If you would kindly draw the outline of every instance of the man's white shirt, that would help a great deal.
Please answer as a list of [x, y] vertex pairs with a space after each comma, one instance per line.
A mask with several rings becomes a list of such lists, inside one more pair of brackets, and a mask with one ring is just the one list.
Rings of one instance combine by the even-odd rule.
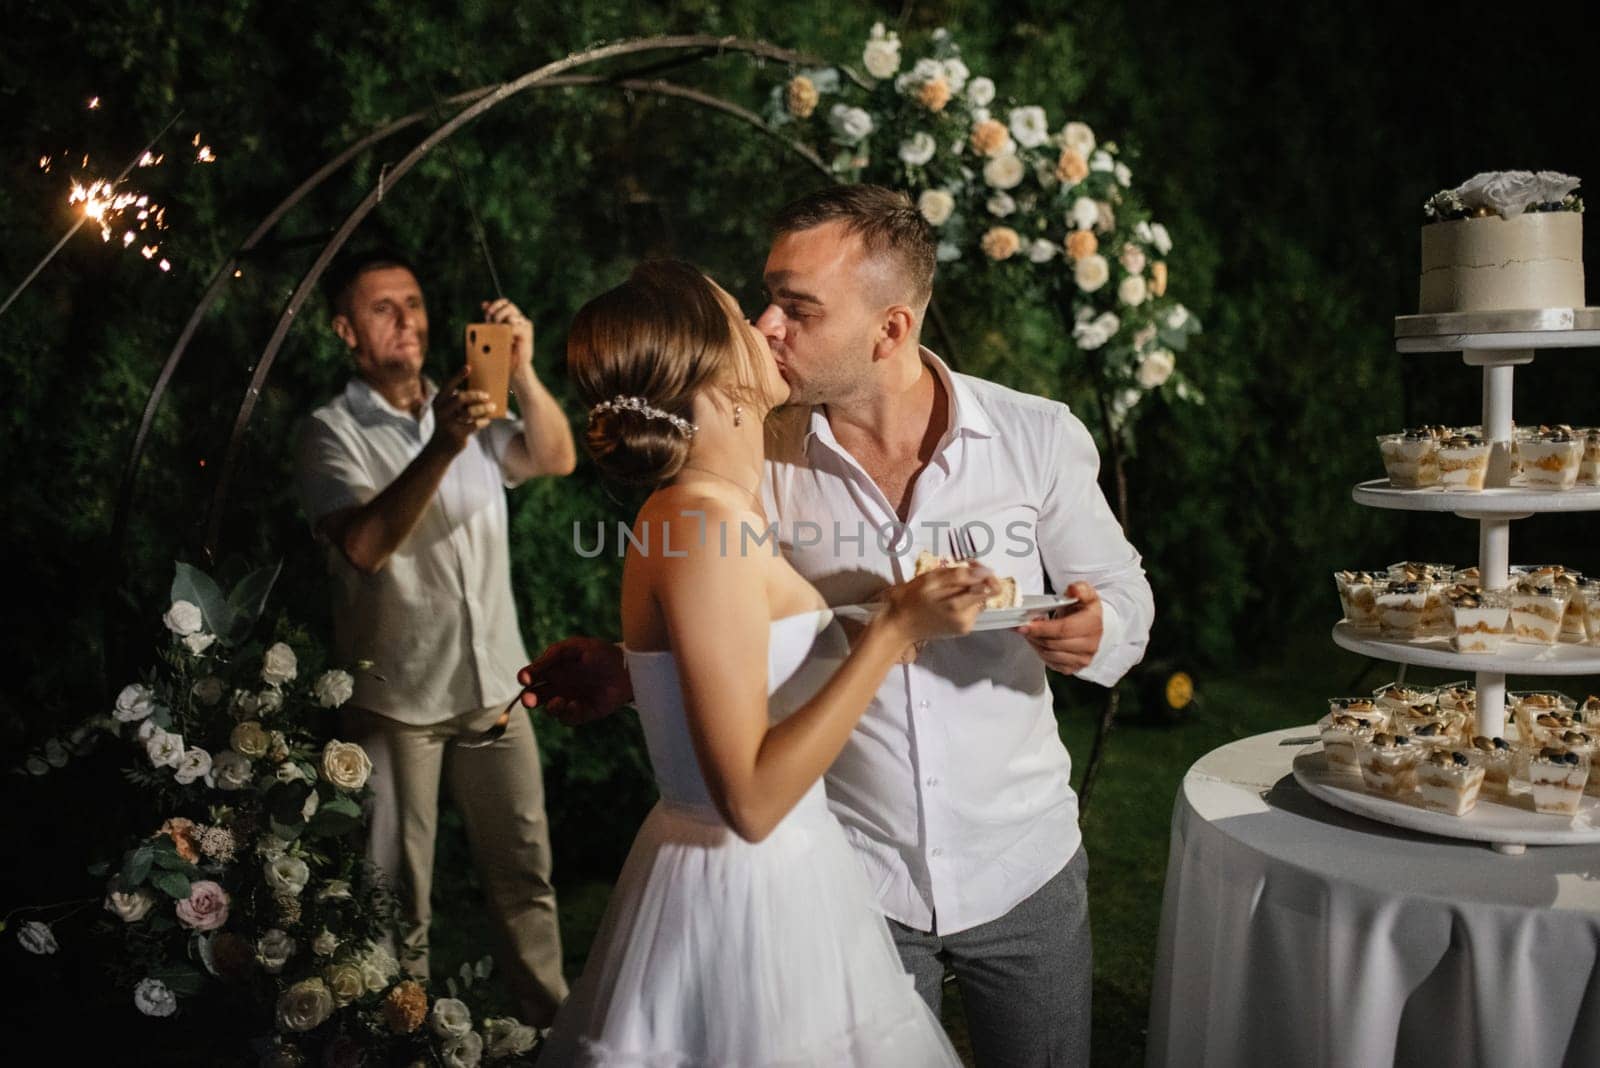
[[[1087, 581], [1101, 594], [1105, 628], [1097, 655], [1078, 677], [1111, 686], [1143, 657], [1155, 609], [1139, 555], [1126, 539], [1097, 482], [1099, 460], [1092, 436], [1065, 405], [951, 371], [926, 348], [921, 357], [943, 382], [950, 401], [949, 426], [914, 486], [905, 523], [859, 463], [836, 440], [822, 408], [777, 417], [769, 446], [764, 502], [785, 555], [833, 607], [871, 600], [885, 585], [910, 579], [920, 549], [947, 556], [949, 530], [970, 527], [982, 561], [999, 575], [1014, 577], [1024, 596]], [[910, 927], [950, 934], [999, 918], [1063, 869], [1081, 844], [1069, 756], [1059, 737], [1044, 665], [1024, 637], [1001, 629], [926, 644], [913, 664], [893, 668], [825, 780], [830, 804], [862, 858], [884, 914]]]

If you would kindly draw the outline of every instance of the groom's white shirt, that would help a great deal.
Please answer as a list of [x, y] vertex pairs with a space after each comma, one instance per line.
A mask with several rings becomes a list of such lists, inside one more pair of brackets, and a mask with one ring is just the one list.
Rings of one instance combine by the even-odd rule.
[[[981, 530], [976, 539], [984, 564], [1015, 579], [1022, 594], [1043, 593], [1046, 575], [1055, 591], [1081, 579], [1100, 591], [1105, 630], [1098, 653], [1078, 676], [1109, 687], [1143, 657], [1155, 609], [1139, 555], [1126, 539], [1097, 483], [1099, 460], [1092, 436], [1065, 405], [951, 371], [925, 348], [921, 357], [940, 377], [951, 399], [949, 427], [913, 489], [904, 535], [895, 543], [896, 510], [861, 466], [837, 441], [821, 408], [777, 415], [769, 443], [765, 503], [787, 557], [833, 606], [867, 601], [887, 584], [909, 579], [919, 549], [948, 555], [948, 529], [978, 523], [994, 533], [986, 552]], [[915, 929], [952, 933], [997, 919], [1036, 891], [1065, 866], [1081, 844], [1069, 754], [1060, 740], [1043, 663], [1023, 637], [1003, 629], [926, 644], [914, 664], [893, 668], [826, 779], [829, 803], [862, 857], [884, 914]]]

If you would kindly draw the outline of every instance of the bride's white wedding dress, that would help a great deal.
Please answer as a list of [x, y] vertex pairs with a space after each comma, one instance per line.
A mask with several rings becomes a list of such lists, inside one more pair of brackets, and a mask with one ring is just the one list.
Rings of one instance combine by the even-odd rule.
[[[671, 1068], [856, 1065], [873, 1068], [923, 1068], [960, 1063], [938, 1023], [905, 973], [856, 857], [826, 803], [820, 780], [761, 843], [748, 843], [728, 828], [711, 803], [688, 732], [675, 660], [670, 652], [629, 652], [628, 666], [661, 798], [639, 831], [609, 902], [584, 971], [549, 1035], [540, 1065], [596, 1065]], [[771, 718], [778, 721], [808, 700], [838, 667], [848, 647], [827, 609], [772, 622], [768, 661]]]

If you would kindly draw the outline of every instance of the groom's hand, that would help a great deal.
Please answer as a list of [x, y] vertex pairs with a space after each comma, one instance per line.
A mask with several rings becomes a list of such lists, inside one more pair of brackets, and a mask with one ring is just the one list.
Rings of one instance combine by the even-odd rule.
[[539, 707], [570, 727], [605, 717], [633, 699], [631, 684], [621, 649], [613, 643], [591, 637], [574, 637], [552, 644], [533, 662], [519, 671], [517, 680], [525, 687], [521, 700], [526, 708]]
[[1066, 588], [1067, 595], [1077, 598], [1078, 603], [1061, 608], [1049, 618], [1032, 621], [1016, 628], [1015, 632], [1024, 636], [1048, 667], [1066, 674], [1073, 674], [1089, 665], [1098, 650], [1103, 632], [1103, 608], [1097, 592], [1089, 583], [1077, 582]]

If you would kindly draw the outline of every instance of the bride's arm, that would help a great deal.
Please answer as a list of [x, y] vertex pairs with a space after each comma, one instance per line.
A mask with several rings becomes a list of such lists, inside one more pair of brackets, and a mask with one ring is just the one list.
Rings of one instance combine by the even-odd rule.
[[[678, 665], [690, 734], [713, 802], [729, 825], [745, 840], [761, 841], [833, 763], [890, 668], [912, 641], [940, 634], [969, 630], [987, 588], [988, 573], [948, 569], [917, 579], [917, 588], [894, 587], [887, 606], [862, 632], [842, 666], [809, 701], [778, 724], [769, 726], [767, 665], [771, 610], [766, 590], [772, 561], [764, 544], [740, 553], [740, 522], [755, 522], [752, 513], [707, 514], [705, 545], [696, 544], [697, 524], [685, 521], [673, 525], [671, 544], [689, 546], [686, 557], [654, 560], [657, 580], [653, 585]], [[718, 523], [726, 523], [729, 534], [726, 553], [719, 551]]]

